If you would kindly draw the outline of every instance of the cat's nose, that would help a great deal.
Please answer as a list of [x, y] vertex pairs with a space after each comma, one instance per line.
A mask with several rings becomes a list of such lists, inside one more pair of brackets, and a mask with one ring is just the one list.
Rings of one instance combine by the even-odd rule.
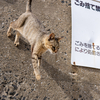
[[57, 51], [54, 52], [57, 53]]

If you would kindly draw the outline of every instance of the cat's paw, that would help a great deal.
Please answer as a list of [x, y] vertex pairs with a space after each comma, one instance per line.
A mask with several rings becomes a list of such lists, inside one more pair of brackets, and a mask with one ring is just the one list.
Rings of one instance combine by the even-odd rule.
[[10, 37], [11, 35], [11, 33], [7, 33], [7, 37]]
[[19, 46], [19, 42], [14, 42], [15, 47], [16, 46]]
[[39, 81], [41, 78], [41, 76], [40, 75], [36, 75], [36, 79]]

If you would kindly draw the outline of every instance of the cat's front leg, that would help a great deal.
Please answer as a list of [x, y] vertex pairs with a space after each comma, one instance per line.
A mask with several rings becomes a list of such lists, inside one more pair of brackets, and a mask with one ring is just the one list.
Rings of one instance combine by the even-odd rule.
[[34, 70], [34, 73], [37, 80], [40, 80], [41, 78], [41, 77], [38, 64], [38, 58], [37, 53], [36, 55], [33, 51], [32, 56], [32, 62]]
[[38, 59], [38, 66], [42, 65], [41, 64], [41, 60], [42, 56], [39, 56]]
[[17, 32], [14, 43], [16, 47], [17, 46], [19, 45], [19, 40], [20, 34], [21, 33]]

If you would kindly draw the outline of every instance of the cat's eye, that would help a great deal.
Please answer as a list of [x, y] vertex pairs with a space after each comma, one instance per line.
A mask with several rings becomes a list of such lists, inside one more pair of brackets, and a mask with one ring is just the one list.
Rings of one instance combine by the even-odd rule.
[[55, 51], [55, 47], [53, 46], [52, 45], [52, 50]]

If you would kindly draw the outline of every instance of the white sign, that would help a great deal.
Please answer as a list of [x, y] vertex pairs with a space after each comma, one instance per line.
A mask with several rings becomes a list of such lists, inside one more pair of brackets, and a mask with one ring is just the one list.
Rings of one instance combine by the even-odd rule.
[[72, 47], [71, 64], [74, 65], [85, 66], [87, 67], [100, 68], [100, 0], [71, 0], [72, 6]]

